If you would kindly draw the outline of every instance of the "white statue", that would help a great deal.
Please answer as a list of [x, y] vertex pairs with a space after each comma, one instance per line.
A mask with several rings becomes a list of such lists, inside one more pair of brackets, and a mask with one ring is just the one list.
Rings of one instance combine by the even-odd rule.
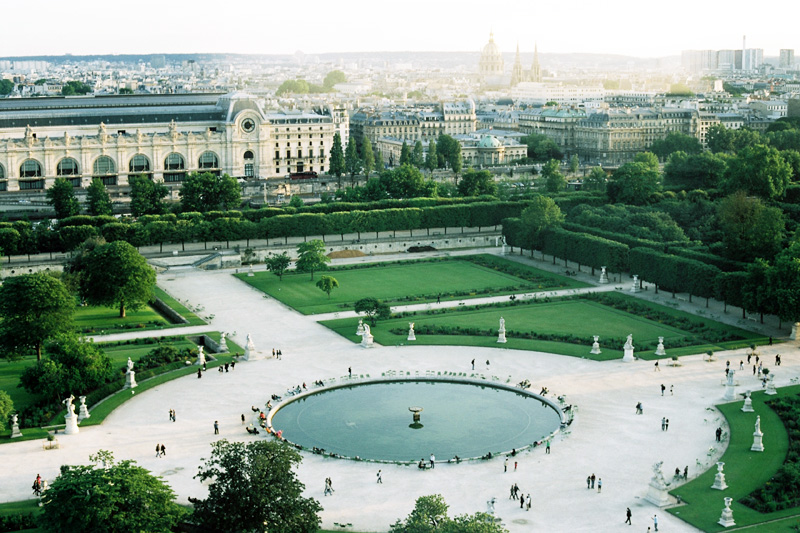
[[491, 515], [493, 516], [495, 512], [495, 508], [496, 498], [493, 497], [491, 500], [487, 501], [487, 514]]
[[130, 357], [129, 356], [127, 363], [127, 368], [128, 372], [134, 371], [133, 370], [134, 364]]
[[12, 426], [17, 426], [18, 424], [18, 415], [15, 413], [16, 414], [12, 415]]
[[365, 337], [369, 337], [371, 335], [370, 326], [367, 324], [363, 324], [363, 328], [364, 332], [363, 334]]
[[247, 346], [249, 346], [253, 344], [252, 339], [250, 334], [248, 332], [246, 339]]
[[728, 371], [727, 380], [727, 384], [730, 386], [734, 386], [734, 376], [735, 372], [732, 368]]
[[505, 321], [503, 317], [502, 316], [499, 320], [499, 330], [502, 332], [506, 331], [505, 330]]
[[632, 342], [632, 334], [629, 334], [627, 337], [626, 344], [625, 342], [624, 349], [627, 350], [631, 350], [634, 348]]
[[71, 394], [71, 395], [61, 403], [65, 404], [67, 411], [67, 415], [65, 416], [75, 416], [74, 410], [75, 408], [73, 404], [74, 399], [74, 395]]
[[755, 425], [755, 434], [761, 434], [760, 427], [760, 414], [757, 418]]
[[226, 337], [227, 333], [226, 332], [222, 332], [220, 338], [220, 344], [224, 344], [226, 341]]
[[416, 340], [416, 338], [414, 328], [414, 322], [409, 322], [409, 332], [407, 338], [408, 341], [412, 341]]
[[409, 324], [410, 330], [414, 331], [414, 324], [415, 324], [414, 322], [410, 322]]

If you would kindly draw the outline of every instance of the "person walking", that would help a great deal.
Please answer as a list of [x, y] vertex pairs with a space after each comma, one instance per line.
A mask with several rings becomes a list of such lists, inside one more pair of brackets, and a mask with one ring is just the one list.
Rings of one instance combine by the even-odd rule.
[[665, 429], [666, 422], [666, 418], [664, 417], [662, 417], [661, 426], [662, 431], [666, 430]]
[[243, 426], [245, 423], [245, 415], [243, 414], [241, 414], [241, 422]]
[[590, 489], [591, 480], [591, 476], [587, 476], [586, 483], [587, 481], [587, 490]]
[[473, 358], [471, 362], [472, 368], [473, 372], [475, 368], [475, 359]]
[[670, 392], [671, 396], [674, 395], [674, 385], [671, 385], [670, 388]]
[[520, 509], [523, 509], [525, 504], [525, 496], [523, 493], [520, 497]]
[[507, 470], [509, 461], [507, 457], [506, 457], [504, 461], [504, 473], [507, 473]]
[[530, 511], [532, 503], [531, 495], [529, 493], [527, 496], [526, 509], [526, 511]]
[[664, 430], [667, 431], [668, 431], [669, 425], [669, 419], [666, 419], [665, 422], [665, 426]]
[[656, 361], [654, 365], [654, 371], [660, 371], [659, 362], [660, 361]]
[[632, 513], [629, 507], [626, 510], [626, 521], [623, 523], [627, 523], [628, 525], [632, 525], [631, 521]]
[[377, 482], [378, 484], [382, 484], [382, 473], [380, 469], [379, 469], [377, 473]]
[[433, 453], [431, 453], [430, 456], [430, 468], [433, 469], [434, 469], [435, 465], [435, 457]]
[[160, 445], [161, 444], [157, 443], [155, 449], [157, 458], [160, 457]]
[[517, 499], [516, 497], [515, 488], [516, 484], [512, 484], [510, 488], [510, 492], [509, 499], [515, 500]]
[[666, 389], [666, 388], [664, 384], [662, 382], [661, 387], [661, 394], [663, 397]]
[[602, 489], [602, 478], [598, 478], [597, 485], [597, 492], [600, 493]]
[[551, 442], [549, 438], [546, 441], [546, 448], [545, 452], [546, 454], [550, 454], [551, 444]]
[[515, 473], [517, 471], [518, 463], [516, 460], [514, 463], [514, 469]]
[[654, 515], [653, 517], [654, 527], [654, 531], [657, 532], [658, 530], [658, 520], [657, 515]]
[[198, 369], [197, 374], [198, 379], [202, 378], [202, 371], [199, 367]]
[[214, 435], [219, 434], [219, 425], [218, 421], [215, 421], [214, 424]]
[[716, 431], [716, 440], [717, 442], [721, 442], [722, 428], [720, 427], [718, 427]]
[[351, 367], [348, 367], [348, 369], [349, 377], [352, 378], [352, 371]]
[[160, 450], [162, 458], [164, 455], [165, 457], [166, 452], [165, 451], [165, 445], [163, 444], [161, 444]]
[[591, 484], [591, 488], [594, 489], [595, 486], [595, 482], [596, 478], [594, 473], [592, 473], [591, 477], [590, 475]]
[[683, 476], [684, 480], [688, 480], [688, 465], [686, 465], [684, 470], [683, 472]]
[[643, 414], [643, 409], [642, 404], [641, 402], [637, 402], [636, 407], [636, 414], [639, 415]]

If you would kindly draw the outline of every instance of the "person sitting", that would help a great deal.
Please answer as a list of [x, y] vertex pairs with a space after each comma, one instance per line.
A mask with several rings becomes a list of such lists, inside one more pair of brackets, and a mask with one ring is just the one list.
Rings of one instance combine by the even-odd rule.
[[251, 409], [253, 412], [257, 412], [261, 410], [260, 409], [254, 406], [251, 406]]
[[266, 402], [266, 407], [269, 411], [272, 407], [271, 400], [268, 400], [267, 404]]
[[305, 382], [302, 383], [302, 388], [303, 390], [307, 390], [307, 388]]
[[265, 420], [266, 418], [266, 414], [263, 412], [262, 411], [259, 415], [259, 419], [261, 420]]
[[259, 430], [251, 424], [250, 426], [246, 428], [247, 432], [250, 434], [259, 434]]
[[418, 468], [423, 470], [426, 469], [426, 464], [423, 457], [423, 459], [420, 459], [420, 461], [418, 464]]

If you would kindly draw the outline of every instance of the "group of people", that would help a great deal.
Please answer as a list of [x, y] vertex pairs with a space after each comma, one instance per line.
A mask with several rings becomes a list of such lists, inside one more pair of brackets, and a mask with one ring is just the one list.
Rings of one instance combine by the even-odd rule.
[[221, 365], [217, 368], [220, 373], [227, 372], [234, 369], [235, 365], [235, 361], [232, 361], [232, 362]]
[[47, 484], [46, 480], [42, 479], [38, 473], [32, 486], [33, 494], [38, 497], [41, 496], [42, 492], [47, 489]]
[[156, 457], [159, 458], [165, 456], [166, 452], [166, 449], [164, 444], [158, 444], [157, 442], [155, 449], [156, 453]]
[[274, 347], [272, 350], [272, 354], [273, 358], [278, 358], [276, 359], [280, 360], [282, 356], [282, 352], [281, 349], [277, 349], [277, 351]]
[[418, 468], [423, 470], [426, 469], [431, 469], [435, 468], [435, 457], [433, 453], [431, 453], [430, 456], [429, 463], [426, 464], [425, 459], [421, 458], [418, 464]]
[[169, 412], [169, 420], [173, 422], [176, 422], [176, 413], [174, 409], [170, 409]]
[[587, 484], [587, 489], [593, 489], [597, 486], [597, 493], [601, 492], [602, 488], [602, 479], [598, 477], [597, 478], [593, 472], [589, 477], [588, 475], [586, 480]]
[[509, 499], [516, 500], [520, 500], [520, 509], [526, 509], [526, 511], [530, 511], [532, 504], [532, 499], [530, 493], [526, 497], [524, 493], [520, 491], [518, 486], [515, 482], [510, 489], [510, 494]]
[[334, 491], [332, 488], [332, 482], [331, 478], [327, 477], [326, 479], [325, 477], [324, 488], [324, 496], [331, 495], [332, 495]]

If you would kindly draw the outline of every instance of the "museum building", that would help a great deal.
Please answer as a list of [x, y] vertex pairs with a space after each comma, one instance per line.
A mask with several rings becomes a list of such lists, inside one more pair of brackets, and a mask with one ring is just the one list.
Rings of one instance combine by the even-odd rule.
[[288, 110], [267, 110], [256, 96], [238, 92], [227, 94], [216, 93], [0, 99], [0, 192], [37, 191], [49, 188], [57, 178], [67, 178], [77, 188], [86, 189], [95, 177], [111, 188], [128, 186], [129, 177], [143, 175], [177, 188], [189, 172], [225, 173], [244, 180], [281, 177], [294, 172], [325, 172], [335, 130], [347, 129], [347, 114], [328, 108], [314, 111]]

